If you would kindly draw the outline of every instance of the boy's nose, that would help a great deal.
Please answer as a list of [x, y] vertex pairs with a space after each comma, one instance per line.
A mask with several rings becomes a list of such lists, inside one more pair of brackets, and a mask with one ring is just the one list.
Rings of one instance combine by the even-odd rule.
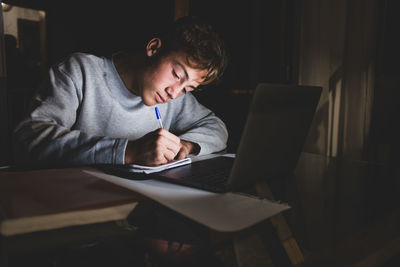
[[183, 90], [181, 85], [175, 85], [177, 86], [172, 86], [167, 88], [167, 92], [170, 98], [173, 99], [174, 99], [180, 96], [181, 95]]

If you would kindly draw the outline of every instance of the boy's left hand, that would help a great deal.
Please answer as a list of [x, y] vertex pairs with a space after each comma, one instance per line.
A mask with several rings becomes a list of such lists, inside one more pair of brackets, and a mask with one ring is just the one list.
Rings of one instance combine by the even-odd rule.
[[198, 144], [188, 141], [182, 140], [181, 138], [181, 146], [180, 150], [175, 158], [179, 160], [182, 159], [184, 159], [187, 155], [192, 154], [198, 154], [200, 150], [200, 146]]

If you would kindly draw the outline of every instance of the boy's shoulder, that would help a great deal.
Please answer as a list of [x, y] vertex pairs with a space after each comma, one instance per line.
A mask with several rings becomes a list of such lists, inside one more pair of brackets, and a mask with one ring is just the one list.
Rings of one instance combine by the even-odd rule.
[[82, 64], [98, 62], [103, 62], [104, 58], [96, 55], [87, 53], [79, 52], [74, 52], [61, 59], [56, 65], [69, 64]]
[[58, 63], [54, 64], [54, 67], [60, 70], [63, 70], [69, 73], [76, 71], [82, 72], [84, 69], [88, 69], [103, 68], [104, 66], [104, 58], [99, 56], [87, 53], [79, 52], [73, 52], [59, 61]]

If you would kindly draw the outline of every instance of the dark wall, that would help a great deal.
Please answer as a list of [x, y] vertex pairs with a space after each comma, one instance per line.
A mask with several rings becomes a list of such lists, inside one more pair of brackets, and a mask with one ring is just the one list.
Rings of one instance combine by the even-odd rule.
[[[291, 43], [291, 1], [281, 0], [261, 1], [263, 0], [237, 1], [189, 0], [189, 13], [206, 18], [214, 24], [227, 43], [230, 61], [222, 87], [232, 89], [253, 89], [258, 82], [287, 82], [284, 65], [290, 61], [290, 47], [284, 47]], [[113, 0], [109, 5], [96, 1], [50, 1], [46, 4], [47, 38], [47, 51], [50, 65], [61, 56], [77, 50], [101, 54], [143, 44], [136, 41], [150, 36], [153, 30], [159, 26], [173, 20], [174, 0], [134, 1]]]
[[14, 5], [27, 8], [42, 10], [46, 11], [46, 49], [48, 65], [51, 65], [70, 53], [78, 51], [99, 54], [105, 54], [122, 49], [138, 46], [138, 41], [149, 36], [156, 28], [165, 24], [173, 20], [174, 4], [174, 0], [131, 1], [115, 0], [109, 2], [72, 0], [68, 1], [37, 0], [33, 1], [29, 0], [7, 0], [4, 2]]
[[228, 67], [224, 84], [231, 89], [254, 89], [255, 85], [260, 82], [288, 82], [283, 72], [282, 65], [290, 61], [288, 57], [291, 50], [284, 47], [292, 42], [291, 38], [292, 10], [293, 6], [292, 1], [280, 0], [275, 0], [265, 1], [261, 0], [239, 1], [231, 1], [191, 0], [189, 9], [191, 14], [206, 17], [216, 25], [227, 44], [230, 57], [230, 63]]
[[60, 3], [56, 1], [51, 2], [47, 8], [47, 43], [48, 47], [47, 51], [50, 64], [56, 61], [61, 57], [75, 51], [88, 52], [98, 54], [107, 54], [122, 49], [141, 46], [143, 39], [149, 36], [158, 26], [163, 25], [173, 20], [173, 0], [139, 1], [129, 1], [115, 0], [110, 2], [88, 1], [75, 1], [76, 3], [69, 1], [62, 1], [65, 3]]
[[291, 82], [291, 78], [286, 75], [286, 64], [290, 65], [292, 60], [291, 55], [293, 17], [293, 1], [279, 0], [220, 1], [206, 0], [190, 0], [190, 14], [206, 18], [213, 23], [225, 41], [228, 50], [229, 62], [226, 72], [220, 84], [197, 94], [199, 100], [214, 111], [226, 122], [230, 136], [228, 146], [230, 152], [235, 152], [237, 148], [245, 121], [247, 117], [247, 113], [252, 96], [252, 92], [258, 83], [262, 82], [277, 83], [286, 83]]
[[398, 122], [400, 115], [400, 106], [398, 102], [400, 98], [400, 92], [399, 88], [400, 80], [400, 40], [398, 37], [398, 31], [400, 23], [400, 18], [398, 14], [400, 10], [400, 2], [395, 0], [386, 0], [381, 2], [383, 11], [380, 20], [380, 24], [378, 27], [378, 42], [374, 99], [371, 126], [371, 132], [369, 140], [370, 152], [370, 161], [388, 161], [396, 168], [398, 177], [398, 173], [400, 156], [398, 152], [400, 148], [400, 127]]

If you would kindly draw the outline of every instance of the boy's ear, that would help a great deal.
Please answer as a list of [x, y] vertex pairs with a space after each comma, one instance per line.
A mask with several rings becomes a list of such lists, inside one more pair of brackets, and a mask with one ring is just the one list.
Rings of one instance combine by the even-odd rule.
[[157, 38], [152, 38], [148, 43], [146, 46], [146, 53], [149, 57], [155, 54], [161, 46], [161, 39]]

